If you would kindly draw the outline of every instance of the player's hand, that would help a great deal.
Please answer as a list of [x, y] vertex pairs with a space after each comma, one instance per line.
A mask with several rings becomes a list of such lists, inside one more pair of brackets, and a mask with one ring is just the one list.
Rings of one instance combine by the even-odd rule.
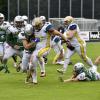
[[67, 43], [67, 48], [68, 48], [73, 51], [75, 49], [71, 44], [69, 40], [67, 40], [66, 45]]
[[35, 38], [35, 40], [33, 41], [37, 42], [35, 43], [40, 42], [40, 38]]
[[36, 38], [34, 39], [31, 40], [36, 43], [40, 42], [40, 38]]

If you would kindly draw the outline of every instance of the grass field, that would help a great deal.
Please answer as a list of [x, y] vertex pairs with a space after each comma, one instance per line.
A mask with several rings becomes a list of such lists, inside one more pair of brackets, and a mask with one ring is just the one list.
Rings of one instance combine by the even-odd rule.
[[[55, 54], [54, 53], [52, 49], [48, 57], [49, 60], [47, 65], [46, 66], [46, 70], [47, 76], [43, 78], [40, 77], [40, 70], [38, 66], [38, 83], [37, 85], [29, 84], [25, 84], [24, 82], [25, 74], [16, 72], [14, 68], [13, 67], [12, 59], [11, 58], [8, 62], [9, 68], [11, 73], [10, 74], [6, 74], [2, 72], [0, 72], [0, 100], [100, 100], [100, 81], [90, 82], [74, 82], [66, 83], [61, 83], [58, 79], [59, 74], [57, 73], [56, 69], [61, 67], [61, 65], [53, 65], [51, 64], [52, 60], [53, 59]], [[88, 43], [87, 46], [87, 55], [94, 61], [97, 56], [100, 55], [99, 50], [100, 52], [100, 43]], [[82, 62], [82, 61], [78, 55], [76, 53], [71, 59], [74, 64], [77, 62]], [[72, 66], [70, 65], [65, 75], [64, 74], [64, 78], [69, 78], [71, 75], [72, 70]], [[100, 73], [100, 66], [98, 66], [98, 69]]]

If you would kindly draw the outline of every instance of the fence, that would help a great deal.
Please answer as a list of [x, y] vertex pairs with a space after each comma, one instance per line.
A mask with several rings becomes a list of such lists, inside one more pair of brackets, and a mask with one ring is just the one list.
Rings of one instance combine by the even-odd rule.
[[100, 19], [99, 7], [100, 5], [100, 0], [6, 0], [8, 1], [8, 5], [6, 5], [8, 9], [7, 14], [8, 12], [8, 20], [12, 20], [16, 15], [27, 15], [29, 17], [30, 21], [34, 16], [38, 16], [42, 15], [46, 16], [47, 20], [49, 18], [62, 18], [66, 16], [66, 15], [70, 15], [77, 18], [78, 17], [83, 18]]
[[[100, 25], [99, 22], [100, 24], [99, 20], [93, 19], [79, 18], [75, 18], [75, 24], [76, 22], [79, 26], [81, 31], [98, 31], [100, 29]], [[54, 27], [56, 28], [63, 25], [63, 18], [49, 18], [50, 22], [53, 23]]]

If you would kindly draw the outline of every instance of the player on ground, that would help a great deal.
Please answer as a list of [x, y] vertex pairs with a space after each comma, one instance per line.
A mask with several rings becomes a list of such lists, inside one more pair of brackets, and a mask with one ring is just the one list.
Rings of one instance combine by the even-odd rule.
[[59, 77], [61, 82], [65, 82], [64, 83], [73, 81], [77, 82], [75, 81], [93, 81], [100, 80], [100, 73], [98, 72], [97, 71], [96, 65], [95, 67], [92, 67], [88, 69], [86, 67], [85, 68], [83, 63], [82, 63], [76, 63], [74, 66], [73, 71], [73, 75], [71, 76], [72, 77], [66, 80], [63, 80], [62, 76]]

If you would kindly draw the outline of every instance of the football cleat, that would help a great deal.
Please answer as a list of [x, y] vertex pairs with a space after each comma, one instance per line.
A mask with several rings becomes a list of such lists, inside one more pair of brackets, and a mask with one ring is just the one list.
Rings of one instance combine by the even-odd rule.
[[25, 84], [32, 83], [34, 83], [32, 81], [32, 77], [26, 77], [25, 80]]
[[25, 84], [30, 83], [29, 80], [29, 78], [25, 78]]
[[0, 70], [1, 72], [4, 68], [4, 66], [0, 66]]
[[46, 73], [45, 72], [41, 72], [40, 78], [41, 77], [45, 77], [46, 75]]
[[66, 73], [65, 72], [65, 70], [63, 69], [57, 69], [57, 73], [58, 72], [62, 74]]

